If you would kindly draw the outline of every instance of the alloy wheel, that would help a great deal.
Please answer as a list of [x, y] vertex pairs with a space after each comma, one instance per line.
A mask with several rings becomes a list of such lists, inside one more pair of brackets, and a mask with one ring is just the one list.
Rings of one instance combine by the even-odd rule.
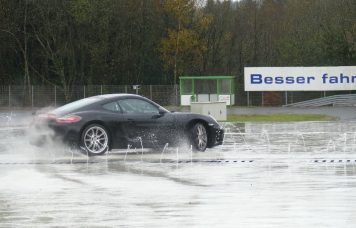
[[201, 151], [205, 150], [205, 149], [207, 146], [207, 133], [205, 128], [202, 124], [198, 124], [196, 127], [196, 140], [195, 138], [197, 149]]
[[107, 148], [109, 139], [108, 140], [108, 135], [105, 130], [102, 127], [98, 126], [93, 126], [86, 130], [84, 137], [84, 145], [85, 147], [90, 153], [95, 154], [100, 154], [104, 152]]

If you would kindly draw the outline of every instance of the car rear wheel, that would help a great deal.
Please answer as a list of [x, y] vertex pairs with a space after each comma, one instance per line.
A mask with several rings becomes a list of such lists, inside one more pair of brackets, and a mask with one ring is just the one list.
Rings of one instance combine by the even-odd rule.
[[207, 147], [208, 141], [207, 131], [205, 127], [202, 123], [196, 123], [191, 130], [191, 140], [193, 148], [196, 151], [205, 151]]
[[85, 128], [82, 134], [81, 141], [81, 147], [85, 149], [89, 156], [101, 155], [106, 153], [108, 151], [109, 147], [109, 135], [106, 129], [102, 125], [96, 124], [91, 124]]

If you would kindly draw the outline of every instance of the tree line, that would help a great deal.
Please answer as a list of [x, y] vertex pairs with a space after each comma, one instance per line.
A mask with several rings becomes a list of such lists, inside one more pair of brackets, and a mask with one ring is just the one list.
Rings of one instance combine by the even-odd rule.
[[239, 86], [243, 85], [243, 69], [247, 66], [313, 66], [336, 65], [356, 65], [356, 0], [254, 0], [226, 1], [220, 0], [0, 0], [0, 81], [1, 85], [14, 84], [22, 84], [25, 92], [32, 85], [55, 85], [63, 89], [67, 96], [75, 84], [176, 84], [180, 75], [236, 75]]

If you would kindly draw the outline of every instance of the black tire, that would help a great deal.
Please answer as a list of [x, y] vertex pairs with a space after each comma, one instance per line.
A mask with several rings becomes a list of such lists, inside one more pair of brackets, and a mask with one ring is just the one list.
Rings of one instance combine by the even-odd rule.
[[208, 136], [206, 127], [201, 123], [197, 123], [191, 128], [190, 133], [191, 137], [190, 139], [194, 151], [198, 151], [203, 152], [205, 151], [208, 145]]
[[86, 154], [90, 156], [96, 156], [104, 154], [109, 150], [110, 141], [110, 137], [108, 132], [105, 127], [99, 124], [89, 124], [82, 132], [80, 144], [81, 149], [83, 149]]

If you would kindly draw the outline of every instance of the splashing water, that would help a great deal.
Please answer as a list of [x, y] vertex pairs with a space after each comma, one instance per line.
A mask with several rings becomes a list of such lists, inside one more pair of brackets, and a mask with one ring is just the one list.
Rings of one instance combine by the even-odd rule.
[[144, 149], [142, 139], [140, 136], [139, 139], [141, 146], [141, 162], [143, 162]]
[[335, 152], [336, 150], [336, 145], [334, 141], [330, 139], [327, 146], [327, 151], [330, 152], [330, 149], [328, 149], [332, 146], [333, 151]]
[[74, 156], [74, 152], [73, 148], [69, 148], [69, 149], [71, 153], [71, 160], [70, 161], [72, 165], [73, 163]]
[[307, 150], [305, 140], [303, 133], [300, 133], [300, 136], [302, 139], [304, 151], [305, 153]]
[[267, 131], [268, 130], [263, 130], [261, 133], [261, 137], [264, 136], [266, 140], [266, 143], [268, 152], [270, 152], [270, 142], [269, 135]]
[[166, 149], [169, 145], [169, 143], [166, 143], [161, 153], [160, 159], [160, 163], [162, 163], [163, 155]]
[[346, 150], [347, 144], [347, 133], [344, 133], [344, 141], [343, 152], [347, 151]]
[[126, 162], [127, 156], [128, 153], [131, 147], [130, 143], [129, 145], [128, 143], [127, 147], [124, 158], [125, 163]]
[[6, 123], [6, 126], [10, 126], [12, 124], [13, 118], [14, 117], [17, 115], [15, 114], [11, 111], [10, 113], [5, 113], [0, 115], [0, 118], [5, 119]]
[[107, 165], [109, 161], [108, 159], [110, 151], [108, 147], [107, 149], [106, 154], [106, 161]]

